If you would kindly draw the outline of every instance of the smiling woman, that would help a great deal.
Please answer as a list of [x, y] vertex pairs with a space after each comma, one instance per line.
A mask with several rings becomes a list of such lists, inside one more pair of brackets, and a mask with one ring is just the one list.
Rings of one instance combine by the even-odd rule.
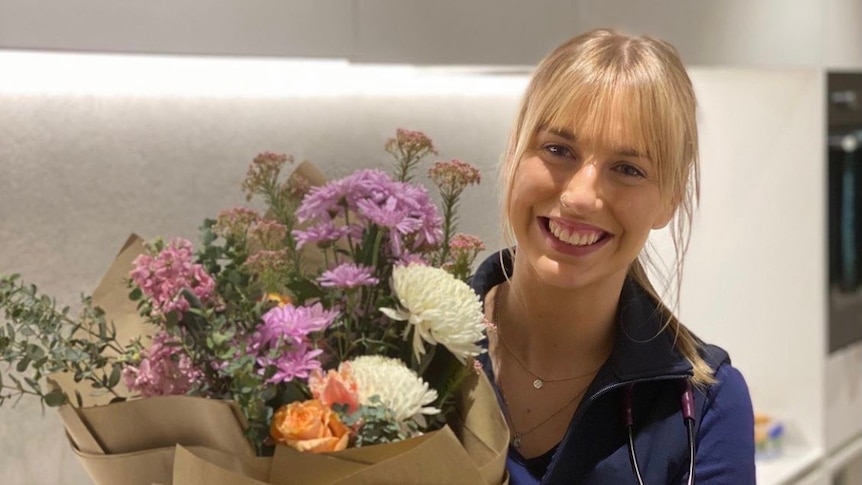
[[[693, 86], [673, 46], [659, 40], [598, 30], [578, 36], [555, 49], [537, 66], [522, 102], [503, 162], [503, 227], [512, 247], [486, 259], [473, 279], [474, 290], [484, 297], [486, 315], [498, 331], [490, 333], [484, 368], [495, 384], [513, 437], [507, 462], [512, 484], [597, 484], [637, 482], [641, 484], [718, 483], [750, 484], [755, 482], [752, 404], [745, 382], [722, 349], [702, 342], [681, 323], [652, 286], [642, 261], [649, 233], [671, 224], [680, 272], [699, 183], [697, 130]], [[649, 460], [638, 461], [636, 452], [649, 453]]]

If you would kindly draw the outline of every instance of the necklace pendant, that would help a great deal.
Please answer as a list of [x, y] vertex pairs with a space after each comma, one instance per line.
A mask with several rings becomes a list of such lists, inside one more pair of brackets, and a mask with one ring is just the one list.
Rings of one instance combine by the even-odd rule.
[[542, 388], [544, 383], [542, 379], [538, 378], [533, 381], [533, 387], [536, 389], [540, 389]]
[[517, 449], [519, 449], [521, 445], [521, 439], [520, 435], [516, 435], [514, 439], [512, 441], [512, 445]]

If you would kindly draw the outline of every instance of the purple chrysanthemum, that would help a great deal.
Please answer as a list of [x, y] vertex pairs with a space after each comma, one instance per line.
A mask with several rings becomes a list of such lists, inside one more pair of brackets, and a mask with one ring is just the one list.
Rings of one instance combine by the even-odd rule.
[[296, 212], [296, 217], [299, 222], [306, 222], [314, 219], [322, 221], [329, 220], [333, 213], [341, 212], [342, 208], [340, 206], [348, 192], [345, 179], [331, 181], [324, 185], [311, 188], [308, 193], [303, 199], [299, 207]]
[[295, 306], [291, 304], [274, 307], [262, 316], [263, 323], [252, 338], [252, 345], [266, 345], [270, 346], [277, 345], [281, 340], [298, 345], [307, 343], [307, 337], [310, 333], [322, 331], [330, 325], [338, 315], [337, 311], [326, 310], [318, 303], [311, 306]]
[[350, 228], [342, 226], [335, 226], [331, 220], [327, 220], [303, 230], [294, 230], [292, 234], [296, 240], [297, 244], [297, 248], [301, 248], [307, 244], [323, 244], [335, 242], [350, 233]]
[[[294, 235], [304, 244], [308, 242], [328, 241], [337, 234], [333, 232], [333, 218], [345, 214], [354, 226], [348, 231], [355, 236], [356, 223], [365, 226], [373, 224], [388, 230], [388, 249], [394, 257], [399, 257], [403, 250], [415, 250], [422, 247], [435, 245], [440, 242], [442, 221], [436, 207], [424, 186], [395, 181], [381, 170], [359, 170], [348, 176], [312, 190], [305, 198], [297, 211], [298, 220], [319, 224], [305, 231], [296, 231]], [[404, 241], [408, 241], [410, 246], [402, 248]], [[345, 233], [337, 233], [341, 238]]]
[[368, 285], [376, 285], [380, 280], [373, 276], [373, 268], [349, 263], [345, 263], [322, 273], [317, 280], [320, 285], [324, 287], [351, 288]]
[[297, 378], [304, 379], [308, 378], [311, 371], [321, 369], [321, 363], [316, 359], [323, 351], [311, 349], [306, 346], [301, 347], [285, 352], [275, 359], [271, 359], [267, 357], [262, 357], [258, 359], [258, 363], [264, 366], [271, 365], [276, 369], [275, 373], [267, 382], [271, 383], [290, 382]]
[[322, 331], [330, 325], [338, 315], [337, 311], [326, 310], [318, 303], [311, 306], [296, 306], [289, 304], [272, 308], [262, 317], [263, 323], [250, 338], [249, 351], [257, 355], [257, 362], [263, 369], [274, 367], [277, 373], [267, 382], [287, 382], [298, 377], [302, 378], [307, 377], [309, 371], [321, 366], [315, 359], [322, 351], [311, 348], [309, 338], [310, 333]]

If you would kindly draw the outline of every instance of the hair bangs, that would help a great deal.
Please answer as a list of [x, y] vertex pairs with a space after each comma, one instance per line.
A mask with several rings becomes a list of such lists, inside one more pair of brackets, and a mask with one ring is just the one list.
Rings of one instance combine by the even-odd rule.
[[633, 152], [657, 162], [661, 155], [656, 126], [655, 111], [651, 105], [652, 93], [644, 93], [650, 87], [637, 84], [631, 84], [615, 76], [611, 79], [588, 83], [566, 83], [572, 88], [565, 91], [549, 92], [545, 100], [546, 109], [540, 114], [534, 135], [540, 130], [547, 129], [571, 133], [581, 142], [596, 146], [610, 147], [621, 152]]

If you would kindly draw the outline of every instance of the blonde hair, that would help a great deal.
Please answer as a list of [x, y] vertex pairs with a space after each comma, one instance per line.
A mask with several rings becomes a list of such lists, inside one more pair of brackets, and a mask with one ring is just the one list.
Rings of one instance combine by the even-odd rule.
[[[691, 82], [675, 48], [666, 42], [649, 37], [630, 37], [603, 28], [577, 36], [561, 45], [543, 59], [533, 73], [510, 136], [501, 171], [504, 194], [502, 205], [504, 238], [512, 245], [515, 240], [508, 216], [516, 169], [540, 130], [556, 128], [610, 143], [621, 139], [637, 151], [646, 155], [658, 167], [658, 185], [665, 203], [673, 204], [676, 208], [670, 227], [675, 249], [675, 279], [679, 290], [684, 257], [688, 244], [693, 211], [699, 197], [699, 170], [695, 96]], [[695, 384], [713, 383], [713, 371], [699, 354], [700, 343], [663, 302], [647, 276], [646, 265], [654, 266], [646, 252], [642, 251], [630, 267], [629, 274], [656, 302], [665, 322], [675, 333], [675, 345], [692, 364]]]

